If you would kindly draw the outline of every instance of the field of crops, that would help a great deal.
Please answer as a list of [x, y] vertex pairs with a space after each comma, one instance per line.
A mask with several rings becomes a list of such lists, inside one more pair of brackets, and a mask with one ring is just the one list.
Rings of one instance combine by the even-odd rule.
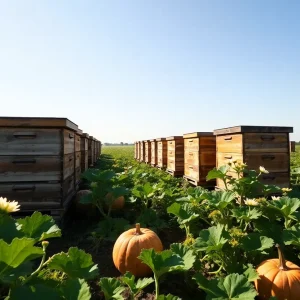
[[[181, 178], [174, 178], [165, 172], [133, 160], [133, 146], [111, 147], [103, 146], [101, 157], [96, 166], [83, 174], [82, 195], [78, 197], [61, 230], [50, 217], [36, 212], [30, 217], [15, 220], [11, 214], [16, 208], [16, 204], [0, 199], [0, 295], [9, 299], [85, 299], [187, 299], [228, 300], [232, 299], [295, 300], [300, 298], [300, 247], [300, 199], [298, 186], [280, 190], [281, 196], [269, 197], [272, 193], [280, 191], [277, 187], [260, 185], [259, 176], [268, 170], [261, 168], [247, 177], [233, 180], [225, 191], [209, 191], [199, 187], [194, 188]], [[227, 174], [228, 168], [240, 174], [247, 167], [237, 161], [230, 165], [212, 170], [208, 176], [214, 178], [229, 179]], [[292, 179], [294, 184], [300, 183], [300, 147], [291, 157]], [[263, 195], [257, 196], [257, 190], [263, 191]], [[267, 259], [277, 259], [273, 263]], [[122, 240], [118, 239], [122, 233]]]

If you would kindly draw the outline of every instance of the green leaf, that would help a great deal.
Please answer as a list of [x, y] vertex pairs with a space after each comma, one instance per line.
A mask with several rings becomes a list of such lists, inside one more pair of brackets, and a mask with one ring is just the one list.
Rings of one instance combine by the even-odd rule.
[[248, 268], [243, 272], [245, 273], [243, 273], [249, 282], [253, 282], [258, 279], [260, 278], [259, 275], [256, 270], [253, 266], [252, 264], [248, 264]]
[[220, 251], [227, 242], [229, 238], [229, 234], [225, 231], [224, 226], [224, 225], [219, 224], [216, 226], [214, 226], [207, 229], [201, 231], [198, 238], [195, 241], [195, 246], [198, 250], [203, 251], [209, 252], [214, 251]]
[[89, 286], [85, 280], [81, 279], [68, 279], [65, 284], [66, 285], [62, 286], [60, 290], [61, 290], [62, 294], [66, 300], [84, 300], [91, 299], [91, 295]]
[[157, 299], [160, 300], [182, 300], [182, 299], [178, 297], [171, 294], [167, 294], [169, 295], [159, 295]]
[[[46, 286], [44, 285], [39, 284], [35, 285], [18, 285], [12, 288], [11, 291], [10, 295], [8, 299], [11, 300], [23, 300], [27, 299], [34, 300], [60, 300], [62, 299], [59, 294], [55, 289]], [[74, 299], [75, 300], [77, 298], [73, 298], [72, 300]], [[90, 298], [86, 298], [84, 299], [88, 299]]]
[[286, 228], [283, 232], [283, 240], [286, 246], [287, 245], [293, 245], [299, 247], [300, 247], [300, 224], [299, 224], [287, 229]]
[[273, 239], [275, 243], [283, 244], [282, 243], [282, 237], [283, 227], [277, 223], [275, 222], [271, 222], [270, 220], [262, 219], [257, 220], [259, 221], [255, 221], [255, 229], [259, 232], [261, 236], [266, 236]]
[[129, 193], [129, 189], [126, 188], [121, 186], [117, 186], [119, 187], [113, 187], [111, 190], [111, 192], [113, 196], [115, 199], [121, 196], [128, 195]]
[[253, 251], [257, 251], [263, 253], [261, 254], [265, 254], [267, 253], [263, 250], [270, 249], [272, 246], [273, 248], [274, 243], [273, 239], [269, 238], [265, 236], [262, 236], [258, 233], [251, 233], [246, 236], [242, 238], [242, 247], [245, 251], [249, 251], [249, 252]]
[[293, 215], [297, 210], [300, 206], [300, 199], [294, 198], [284, 197], [282, 197], [278, 200], [274, 200], [270, 201], [268, 207], [266, 207], [278, 215], [280, 215], [286, 218], [294, 219], [294, 220], [298, 221], [297, 217]]
[[42, 256], [44, 253], [42, 248], [34, 247], [35, 241], [34, 239], [26, 238], [18, 239], [20, 238], [16, 238], [9, 244], [2, 240], [0, 240], [0, 282], [11, 282], [20, 276], [29, 274], [31, 270], [30, 265], [26, 263], [28, 262]]
[[12, 240], [17, 237], [21, 237], [21, 234], [19, 230], [18, 232], [16, 221], [10, 216], [5, 214], [0, 216], [0, 239], [2, 239], [6, 242], [10, 244]]
[[261, 215], [262, 217], [262, 212], [260, 211], [256, 208], [249, 209], [248, 207], [243, 206], [232, 210], [232, 216], [238, 219], [239, 220], [243, 220], [247, 222], [249, 222], [254, 219], [258, 219]]
[[207, 181], [215, 179], [222, 179], [226, 178], [226, 175], [230, 168], [230, 166], [228, 165], [224, 165], [217, 168], [215, 168], [209, 171], [206, 177], [206, 179]]
[[86, 194], [81, 197], [80, 198], [79, 203], [84, 204], [90, 204], [94, 203], [94, 200], [93, 195], [91, 192], [90, 194]]
[[156, 274], [157, 278], [158, 278], [162, 275], [168, 272], [179, 270], [183, 270], [185, 266], [182, 258], [175, 254], [170, 250], [166, 250], [159, 252], [160, 253], [154, 251], [154, 249], [143, 249], [141, 252], [140, 256], [138, 258], [144, 263], [150, 267], [152, 271]]
[[125, 289], [125, 287], [121, 286], [121, 282], [115, 278], [112, 278], [104, 277], [100, 279], [99, 284], [104, 295], [106, 300], [112, 299], [123, 300], [124, 298], [121, 294]]
[[47, 215], [44, 215], [40, 212], [36, 211], [30, 216], [26, 217], [22, 219], [18, 219], [18, 224], [20, 224], [20, 230], [26, 237], [35, 239], [37, 241], [42, 241], [46, 239], [57, 237], [61, 237], [61, 232], [52, 217]]
[[50, 260], [48, 264], [48, 268], [61, 271], [67, 274], [71, 278], [76, 278], [91, 279], [95, 278], [98, 274], [98, 266], [93, 263], [92, 258], [90, 254], [86, 253], [82, 250], [80, 250], [76, 247], [71, 247], [67, 253], [62, 252], [53, 256]]
[[123, 282], [128, 286], [134, 296], [136, 295], [142, 290], [149, 285], [154, 282], [154, 279], [152, 278], [148, 278], [138, 279], [138, 280], [135, 284], [135, 276], [129, 272], [127, 272], [120, 278], [122, 282]]
[[189, 223], [199, 217], [199, 215], [194, 213], [192, 209], [192, 206], [188, 203], [184, 203], [180, 204], [175, 202], [170, 206], [167, 208], [167, 212], [176, 216], [177, 216], [178, 223], [182, 225], [185, 224]]
[[141, 224], [141, 227], [143, 227], [151, 229], [151, 230], [156, 231], [167, 226], [167, 225], [163, 220], [158, 217], [157, 212], [153, 209], [149, 208], [145, 208], [140, 215], [136, 220], [136, 222]]
[[208, 200], [208, 204], [215, 207], [220, 210], [222, 210], [228, 206], [230, 204], [236, 199], [236, 195], [234, 192], [230, 191], [213, 191], [215, 192], [207, 193], [206, 196], [206, 200]]
[[188, 248], [188, 247], [183, 245], [179, 243], [175, 243], [171, 244], [170, 248], [174, 254], [176, 254], [180, 257], [182, 258], [184, 265], [183, 269], [186, 270], [188, 270], [192, 268], [196, 260], [196, 255], [194, 255], [193, 250]]
[[197, 273], [194, 278], [201, 289], [203, 289], [207, 294], [206, 300], [254, 300], [257, 294], [253, 286], [247, 279], [245, 276], [237, 274], [230, 274], [224, 278], [220, 278], [211, 280], [207, 280], [201, 273]]

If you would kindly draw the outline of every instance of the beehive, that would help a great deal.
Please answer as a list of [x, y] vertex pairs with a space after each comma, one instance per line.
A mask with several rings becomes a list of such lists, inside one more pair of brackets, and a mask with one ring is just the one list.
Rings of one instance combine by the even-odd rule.
[[[262, 166], [269, 171], [269, 174], [262, 174], [260, 178], [264, 184], [269, 184], [276, 185], [280, 187], [290, 187], [290, 162], [289, 133], [293, 132], [293, 127], [252, 126], [237, 126], [215, 130], [213, 135], [216, 135], [217, 161], [217, 167], [227, 164], [231, 160], [240, 160], [247, 164], [248, 169], [258, 171], [259, 167]], [[224, 186], [222, 181], [217, 180], [217, 186], [223, 188]], [[236, 177], [236, 173], [230, 173], [229, 175]]]
[[140, 141], [140, 162], [144, 162], [145, 160], [145, 152], [144, 141]]
[[86, 171], [88, 168], [89, 167], [88, 162], [88, 141], [89, 135], [87, 133], [83, 133], [81, 136], [81, 147], [80, 145], [81, 153], [81, 168], [82, 172]]
[[58, 215], [68, 207], [75, 192], [75, 172], [76, 160], [75, 155], [76, 145], [76, 134], [78, 127], [76, 124], [65, 118], [32, 118], [10, 117], [0, 117], [0, 185], [1, 197], [5, 197], [9, 200], [17, 200], [21, 206], [21, 211], [45, 211], [53, 216]]
[[152, 139], [151, 141], [150, 139], [151, 147], [151, 164], [153, 167], [157, 165], [157, 144], [156, 139]]
[[184, 143], [183, 136], [172, 136], [167, 138], [167, 169], [166, 171], [173, 176], [182, 176], [184, 173]]
[[93, 136], [89, 136], [88, 143], [88, 161], [89, 167], [95, 166], [94, 165], [94, 140]]
[[156, 138], [157, 148], [157, 167], [160, 168], [166, 168], [167, 166], [167, 155], [168, 151], [167, 146], [167, 142], [166, 138], [158, 138], [157, 140]]
[[145, 154], [145, 163], [150, 164], [151, 162], [151, 144], [150, 140], [146, 140], [145, 142], [144, 140], [144, 146], [145, 150], [144, 148]]
[[75, 136], [75, 186], [76, 190], [78, 189], [80, 181], [81, 171], [81, 135], [83, 134], [82, 130], [78, 129]]
[[215, 186], [216, 182], [215, 180], [206, 181], [206, 177], [209, 171], [213, 169], [216, 165], [216, 138], [213, 134], [213, 132], [197, 132], [193, 133], [183, 134], [184, 142], [184, 178], [186, 179], [191, 183], [196, 186], [200, 185], [203, 186]]
[[296, 152], [296, 145], [295, 141], [290, 141], [290, 152]]
[[134, 159], [138, 160], [138, 142], [136, 142], [138, 141], [134, 142]]

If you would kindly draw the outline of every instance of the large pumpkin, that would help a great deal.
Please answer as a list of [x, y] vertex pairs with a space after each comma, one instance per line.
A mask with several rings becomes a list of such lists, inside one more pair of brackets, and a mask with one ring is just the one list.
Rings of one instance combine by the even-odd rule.
[[151, 269], [141, 261], [138, 257], [140, 254], [142, 249], [148, 249], [152, 248], [156, 251], [162, 251], [163, 247], [162, 243], [158, 236], [154, 232], [149, 229], [145, 228], [140, 228], [140, 224], [136, 224], [136, 226], [134, 229], [130, 229], [120, 235], [115, 243], [113, 250], [113, 261], [117, 269], [123, 274], [127, 271], [138, 277], [146, 276], [152, 273]]
[[105, 197], [106, 199], [111, 201], [113, 198], [113, 201], [111, 209], [114, 210], [118, 210], [123, 208], [125, 203], [125, 199], [124, 196], [121, 196], [115, 199], [113, 197], [112, 193], [107, 193]]
[[300, 268], [296, 265], [289, 261], [285, 261], [284, 257], [279, 245], [277, 244], [279, 259], [269, 259], [263, 262], [257, 267], [257, 271], [261, 278], [255, 281], [255, 286], [258, 292], [259, 296], [261, 300], [268, 300], [272, 296], [276, 296], [278, 300], [300, 300]]

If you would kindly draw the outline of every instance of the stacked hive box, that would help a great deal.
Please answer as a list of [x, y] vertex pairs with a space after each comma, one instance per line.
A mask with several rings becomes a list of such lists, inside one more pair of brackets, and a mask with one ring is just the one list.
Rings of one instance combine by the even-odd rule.
[[145, 150], [144, 148], [145, 154], [145, 162], [148, 164], [152, 163], [151, 162], [151, 144], [150, 140], [146, 140], [145, 142], [144, 140], [144, 144]]
[[167, 166], [167, 152], [168, 154], [167, 146], [167, 140], [164, 138], [158, 138], [157, 140], [156, 138], [157, 148], [157, 167], [160, 168], [166, 168]]
[[102, 144], [100, 140], [99, 145], [99, 155], [101, 155], [102, 151]]
[[[293, 132], [293, 127], [287, 127], [253, 126], [236, 126], [238, 127], [233, 127], [216, 130], [213, 132], [216, 137], [217, 159], [217, 167], [227, 164], [231, 160], [240, 160], [247, 164], [248, 169], [258, 171], [260, 165], [270, 172], [268, 174], [262, 174], [260, 178], [264, 184], [273, 184], [282, 187], [286, 187], [290, 186], [290, 160], [289, 137], [289, 133]], [[219, 180], [217, 180], [217, 186], [223, 189], [223, 183]], [[231, 176], [235, 177], [236, 173], [230, 173]]]
[[134, 142], [134, 159], [136, 159], [137, 161], [138, 157], [138, 142]]
[[15, 200], [19, 202], [21, 206], [21, 211], [31, 211], [35, 210], [46, 211], [54, 216], [59, 215], [61, 211], [67, 208], [75, 192], [75, 137], [78, 129], [77, 125], [65, 118], [28, 118], [0, 117], [0, 197], [6, 197], [10, 200]]
[[93, 166], [94, 164], [94, 145], [93, 136], [89, 136], [88, 143], [88, 163], [89, 167]]
[[290, 144], [290, 152], [296, 152], [296, 145], [295, 141], [291, 141]]
[[215, 186], [216, 182], [214, 181], [216, 180], [206, 181], [206, 177], [209, 171], [213, 169], [216, 165], [216, 139], [212, 132], [196, 132], [194, 133], [184, 134], [184, 176], [188, 181], [197, 186], [199, 185], [204, 186]]
[[140, 158], [140, 143], [138, 140], [137, 145], [137, 158], [136, 158], [139, 162]]
[[167, 172], [174, 176], [180, 176], [184, 174], [184, 143], [183, 136], [173, 136], [167, 138]]
[[93, 139], [94, 143], [93, 145], [94, 151], [94, 163], [96, 163], [98, 157], [97, 156], [97, 139], [95, 138]]
[[150, 139], [151, 145], [151, 164], [152, 166], [156, 166], [157, 164], [157, 144], [156, 139], [152, 139], [151, 141]]
[[83, 133], [81, 136], [81, 147], [80, 145], [81, 153], [81, 171], [83, 172], [87, 170], [89, 166], [88, 163], [88, 141], [89, 135], [87, 133]]
[[75, 136], [75, 166], [74, 164], [75, 170], [75, 189], [78, 190], [79, 185], [80, 181], [81, 171], [81, 135], [83, 134], [82, 130], [78, 129]]
[[144, 141], [140, 141], [140, 159], [139, 159], [142, 163], [145, 159], [145, 152], [144, 145]]

